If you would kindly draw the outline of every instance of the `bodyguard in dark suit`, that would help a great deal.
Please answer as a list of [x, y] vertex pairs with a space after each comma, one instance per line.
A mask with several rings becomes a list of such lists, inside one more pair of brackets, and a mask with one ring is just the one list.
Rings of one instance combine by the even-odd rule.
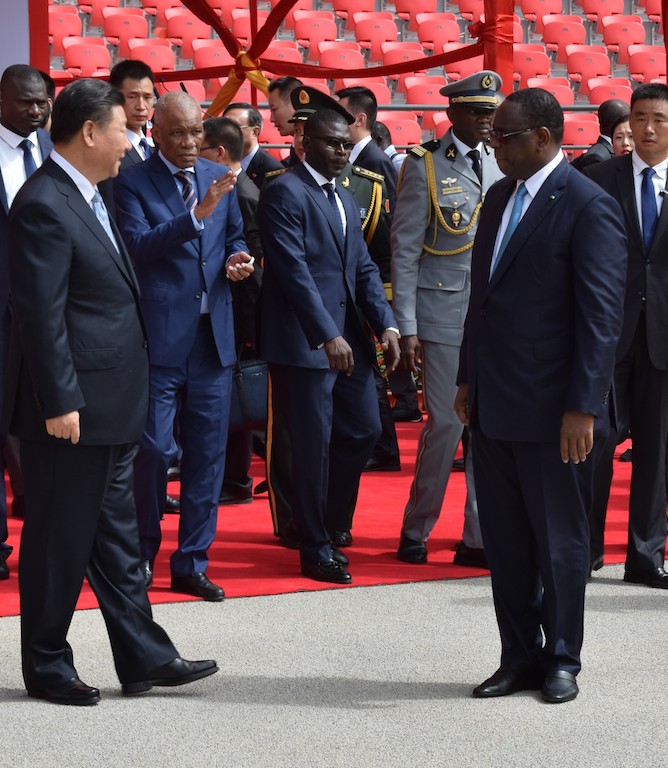
[[65, 88], [54, 104], [52, 135], [55, 147], [52, 155], [21, 189], [13, 204], [9, 222], [10, 284], [14, 309], [7, 416], [11, 432], [20, 438], [22, 466], [25, 474], [27, 514], [21, 542], [20, 573], [22, 661], [25, 684], [31, 696], [62, 704], [89, 705], [99, 702], [100, 692], [80, 681], [66, 637], [85, 575], [96, 595], [108, 630], [117, 673], [126, 695], [148, 690], [154, 685], [180, 685], [216, 672], [215, 661], [193, 662], [182, 660], [164, 631], [153, 621], [141, 574], [132, 486], [132, 461], [147, 415], [149, 369], [146, 337], [139, 310], [139, 289], [127, 254], [94, 184], [116, 173], [127, 146], [122, 95], [103, 81], [81, 80]]
[[624, 101], [612, 99], [602, 103], [597, 112], [601, 134], [597, 140], [587, 151], [572, 162], [572, 166], [581, 171], [590, 166], [598, 164], [614, 157], [613, 145], [612, 140], [614, 127], [624, 115], [628, 117], [629, 107]]
[[398, 351], [397, 334], [378, 271], [368, 255], [359, 224], [359, 209], [350, 195], [332, 184], [345, 166], [352, 144], [345, 111], [319, 110], [306, 121], [304, 138], [305, 162], [275, 178], [260, 197], [259, 221], [265, 259], [261, 304], [260, 355], [269, 362], [274, 406], [289, 429], [292, 458], [293, 513], [301, 535], [300, 549], [302, 573], [311, 579], [346, 584], [352, 579], [342, 564], [348, 562], [331, 544], [331, 520], [339, 518], [357, 492], [360, 475], [380, 431], [377, 402], [372, 372], [373, 354], [366, 331], [354, 309], [357, 304], [386, 348], [388, 367], [394, 368]]
[[625, 264], [625, 241], [619, 208], [613, 199], [568, 166], [562, 155], [563, 115], [556, 98], [542, 89], [528, 89], [511, 94], [498, 109], [490, 138], [500, 170], [508, 176], [489, 189], [482, 210], [472, 258], [472, 289], [461, 352], [455, 408], [462, 421], [473, 425], [474, 466], [481, 527], [490, 571], [502, 646], [500, 670], [473, 691], [477, 697], [504, 696], [519, 690], [542, 688], [543, 699], [554, 704], [576, 698], [583, 629], [584, 596], [589, 564], [587, 510], [583, 492], [588, 483], [578, 475], [589, 472], [595, 425], [607, 419], [615, 349], [620, 334]]
[[[615, 389], [619, 431], [612, 436], [601, 460], [601, 471], [610, 475], [615, 443], [624, 439], [630, 428], [633, 440], [633, 462], [629, 514], [629, 532], [624, 581], [668, 589], [668, 574], [664, 569], [666, 538], [665, 448], [668, 432], [668, 211], [664, 201], [668, 166], [668, 87], [659, 83], [638, 86], [632, 96], [630, 121], [635, 147], [632, 153], [587, 169], [587, 174], [620, 203], [627, 236], [628, 265], [622, 331], [616, 356]], [[593, 508], [592, 531], [592, 560], [603, 554], [603, 531], [605, 507], [598, 505]]]
[[225, 592], [206, 577], [207, 551], [215, 537], [218, 497], [223, 477], [230, 403], [232, 367], [235, 357], [230, 280], [244, 279], [253, 270], [243, 237], [243, 224], [234, 188], [235, 177], [220, 166], [198, 157], [203, 134], [200, 104], [185, 92], [173, 91], [160, 98], [155, 110], [153, 133], [160, 150], [143, 163], [127, 170], [115, 180], [115, 197], [119, 227], [136, 268], [148, 336], [151, 367], [151, 408], [135, 464], [135, 490], [143, 564], [147, 584], [151, 584], [154, 559], [160, 546], [160, 520], [166, 493], [167, 471], [176, 454], [173, 431], [178, 399], [182, 453], [179, 539], [178, 548], [171, 556], [172, 589], [213, 601], [222, 601]]
[[225, 110], [223, 116], [234, 120], [241, 127], [244, 139], [244, 150], [241, 165], [247, 176], [260, 190], [263, 186], [266, 173], [277, 170], [282, 168], [282, 164], [259, 146], [259, 136], [263, 126], [263, 121], [260, 112], [249, 103], [241, 102], [231, 103]]
[[[11, 322], [11, 308], [9, 298], [8, 253], [7, 230], [9, 209], [17, 192], [26, 180], [42, 163], [52, 149], [52, 144], [48, 134], [39, 128], [48, 110], [48, 96], [40, 71], [26, 65], [12, 65], [4, 71], [0, 84], [0, 335], [0, 405], [4, 402], [6, 368]], [[11, 440], [0, 429], [0, 579], [8, 579], [10, 574], [7, 560], [13, 549], [7, 542], [7, 506], [4, 474], [5, 462], [2, 450], [17, 452]], [[15, 467], [13, 477], [11, 464], [9, 468], [14, 496], [14, 515], [20, 501], [16, 497], [21, 479], [19, 467]], [[17, 456], [13, 462], [18, 465]]]
[[[121, 161], [120, 172], [147, 159], [152, 154], [152, 147], [145, 135], [146, 126], [153, 110], [155, 97], [153, 72], [147, 64], [137, 60], [127, 59], [116, 64], [111, 70], [109, 82], [121, 92], [125, 99], [124, 106], [127, 122], [126, 135], [130, 143], [130, 147]], [[107, 179], [99, 184], [99, 189], [108, 210], [115, 220], [116, 213], [113, 195], [113, 179]]]

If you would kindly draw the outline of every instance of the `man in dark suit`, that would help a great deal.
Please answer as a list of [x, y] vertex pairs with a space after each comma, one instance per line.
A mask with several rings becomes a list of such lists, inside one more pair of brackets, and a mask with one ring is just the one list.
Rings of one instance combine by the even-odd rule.
[[225, 110], [223, 116], [234, 120], [242, 129], [244, 141], [243, 156], [241, 160], [241, 167], [247, 176], [260, 190], [263, 186], [265, 173], [283, 168], [282, 164], [259, 146], [259, 136], [263, 126], [263, 121], [260, 112], [249, 103], [238, 102], [230, 104]]
[[384, 177], [390, 203], [390, 210], [395, 211], [397, 178], [398, 174], [391, 160], [378, 146], [371, 136], [377, 113], [377, 101], [373, 91], [361, 85], [337, 90], [336, 95], [344, 108], [354, 116], [355, 120], [350, 130], [355, 145], [350, 155], [350, 162], [381, 175]]
[[161, 542], [160, 517], [164, 506], [168, 469], [176, 455], [173, 428], [179, 403], [179, 438], [182, 450], [179, 547], [171, 556], [172, 589], [213, 601], [223, 600], [225, 591], [206, 576], [207, 551], [215, 537], [219, 494], [223, 477], [231, 392], [231, 377], [235, 355], [230, 280], [242, 279], [252, 273], [251, 257], [247, 254], [236, 190], [234, 173], [198, 156], [204, 133], [199, 102], [180, 90], [164, 94], [155, 107], [153, 134], [160, 149], [145, 162], [128, 169], [117, 178], [114, 189], [119, 227], [134, 263], [141, 288], [142, 309], [147, 328], [151, 366], [151, 408], [135, 464], [135, 490], [143, 566], [147, 585], [151, 585], [154, 560]]
[[98, 703], [100, 691], [80, 681], [66, 637], [85, 575], [96, 595], [107, 627], [116, 668], [125, 695], [139, 693], [157, 685], [181, 685], [217, 672], [215, 661], [192, 662], [181, 659], [163, 629], [153, 621], [140, 570], [137, 528], [132, 489], [132, 461], [147, 415], [149, 366], [146, 339], [139, 309], [139, 289], [126, 252], [95, 186], [98, 181], [116, 174], [127, 145], [122, 95], [103, 81], [83, 79], [65, 88], [53, 108], [53, 153], [17, 194], [9, 219], [10, 284], [15, 315], [12, 336], [7, 416], [11, 432], [20, 438], [27, 507], [20, 554], [21, 629], [23, 673], [29, 695], [55, 703], [85, 705]]
[[[121, 161], [120, 172], [147, 159], [152, 154], [152, 147], [145, 135], [146, 126], [153, 110], [155, 99], [153, 71], [144, 62], [128, 59], [116, 64], [111, 70], [109, 82], [121, 92], [125, 98], [124, 107], [127, 121], [126, 134], [131, 146]], [[115, 218], [115, 205], [113, 197], [113, 178], [100, 182], [99, 189], [109, 213]]]
[[300, 552], [303, 575], [321, 581], [343, 584], [351, 582], [345, 556], [331, 544], [331, 521], [339, 519], [357, 493], [360, 476], [381, 429], [372, 371], [373, 349], [354, 306], [359, 306], [385, 348], [388, 368], [397, 366], [398, 336], [377, 268], [370, 259], [359, 223], [359, 208], [352, 197], [333, 183], [344, 167], [353, 145], [348, 127], [353, 118], [342, 108], [315, 112], [304, 124], [305, 161], [274, 179], [260, 197], [259, 219], [265, 262], [261, 300], [260, 353], [269, 362], [274, 407], [288, 429], [292, 455], [292, 510], [301, 536]]
[[473, 425], [473, 456], [481, 526], [489, 565], [502, 649], [500, 670], [472, 691], [476, 697], [504, 696], [521, 690], [542, 688], [543, 699], [554, 704], [576, 698], [583, 629], [584, 597], [589, 565], [586, 482], [578, 475], [589, 472], [595, 424], [606, 420], [616, 344], [620, 333], [625, 267], [625, 241], [618, 204], [566, 164], [561, 149], [564, 115], [555, 97], [541, 89], [527, 89], [509, 95], [497, 111], [490, 139], [500, 169], [507, 176], [487, 191], [472, 255], [472, 289], [461, 352], [455, 408], [463, 423]]
[[614, 155], [612, 139], [614, 127], [623, 116], [629, 116], [629, 105], [620, 100], [612, 99], [602, 103], [597, 112], [601, 134], [595, 143], [583, 154], [572, 161], [572, 166], [581, 171], [588, 167], [611, 159]]
[[[302, 85], [301, 81], [294, 77], [284, 76], [272, 80], [269, 84], [267, 97], [270, 113], [270, 119], [282, 137], [294, 136], [294, 123], [290, 122], [294, 113], [294, 107], [292, 106], [291, 95], [294, 90]], [[298, 163], [300, 159], [292, 146], [288, 157], [281, 162], [283, 166], [290, 167]]]
[[[200, 148], [200, 156], [227, 167], [236, 174], [236, 190], [244, 225], [244, 236], [249, 252], [255, 261], [253, 274], [245, 280], [232, 283], [235, 344], [239, 359], [257, 359], [256, 326], [256, 314], [261, 282], [262, 247], [256, 215], [260, 192], [258, 188], [249, 178], [241, 166], [243, 151], [243, 130], [235, 120], [225, 117], [209, 118], [204, 123], [205, 138]], [[253, 451], [253, 430], [238, 430], [228, 434], [224, 479], [219, 500], [220, 504], [251, 503], [253, 479], [248, 475]]]
[[[17, 192], [29, 176], [40, 166], [51, 150], [52, 144], [48, 134], [39, 128], [48, 110], [48, 95], [40, 71], [26, 65], [12, 65], [5, 70], [0, 81], [0, 332], [0, 405], [4, 400], [6, 365], [11, 324], [11, 307], [9, 299], [7, 228], [9, 209]], [[22, 516], [24, 504], [23, 487], [15, 440], [0, 432], [0, 579], [9, 579], [10, 572], [7, 560], [13, 549], [7, 542], [7, 506], [4, 473], [5, 463], [3, 452], [7, 454], [7, 459], [14, 497], [12, 510], [15, 515]]]
[[[668, 590], [668, 574], [664, 569], [666, 538], [665, 446], [668, 435], [668, 267], [665, 256], [668, 245], [668, 209], [664, 202], [667, 177], [668, 154], [668, 87], [659, 83], [638, 86], [632, 95], [630, 121], [635, 147], [631, 154], [588, 168], [586, 173], [620, 203], [627, 236], [628, 266], [622, 332], [616, 356], [615, 383], [618, 430], [608, 441], [600, 461], [600, 471], [610, 477], [615, 445], [631, 431], [633, 442], [633, 464], [629, 511], [629, 533], [624, 580]], [[604, 504], [595, 504], [592, 510], [592, 562], [603, 555]]]

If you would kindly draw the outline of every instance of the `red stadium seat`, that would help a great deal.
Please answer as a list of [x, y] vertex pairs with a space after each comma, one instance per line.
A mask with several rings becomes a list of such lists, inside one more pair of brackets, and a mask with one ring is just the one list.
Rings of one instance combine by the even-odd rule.
[[570, 155], [571, 159], [581, 154], [590, 146], [597, 141], [600, 131], [599, 125], [597, 120], [585, 119], [583, 114], [575, 113], [564, 113], [564, 127], [563, 146], [570, 146], [575, 145], [582, 148], [578, 150], [566, 150], [567, 155]]
[[545, 23], [543, 28], [542, 39], [548, 51], [554, 54], [554, 59], [558, 64], [566, 64], [566, 46], [569, 44], [584, 44], [587, 36], [587, 32], [581, 19], [577, 21], [552, 21]]
[[631, 45], [628, 50], [629, 58], [629, 78], [635, 82], [649, 82], [666, 77], [666, 52], [659, 47], [647, 45]]
[[[142, 0], [142, 6], [147, 15], [154, 17], [155, 21], [154, 26], [163, 27], [166, 25], [165, 10], [172, 8], [180, 8], [184, 7], [181, 0]], [[234, 0], [224, 0], [228, 4]]]
[[454, 0], [454, 4], [458, 6], [459, 14], [465, 22], [469, 24], [476, 23], [484, 12], [484, 4], [483, 0]]
[[422, 144], [422, 130], [418, 122], [414, 120], [405, 119], [401, 113], [396, 113], [396, 118], [386, 118], [382, 121], [389, 130], [393, 144], [402, 146]]
[[74, 6], [48, 6], [48, 15], [49, 41], [52, 44], [52, 56], [64, 56], [63, 42], [63, 38], [70, 36], [81, 36], [83, 27], [81, 19]]
[[567, 87], [571, 87], [571, 81], [566, 77], [561, 77], [557, 76], [555, 77], [545, 78], [541, 77], [537, 78], [529, 78], [527, 81], [527, 87], [532, 88], [539, 87], [543, 87], [547, 80], [551, 85], [563, 85]]
[[[220, 68], [222, 78], [226, 81], [229, 70], [234, 64], [234, 59], [225, 48], [222, 42], [219, 38], [214, 38], [207, 40], [193, 40], [193, 68], [198, 69], [204, 69], [214, 67]], [[220, 81], [220, 77], [214, 77], [204, 82], [206, 90], [206, 99], [212, 100], [221, 88]]]
[[409, 73], [400, 75], [389, 75], [389, 80], [394, 81], [398, 92], [405, 92], [404, 82], [407, 75], [411, 75], [423, 70], [418, 68], [418, 65], [424, 63], [425, 59], [422, 47], [420, 43], [416, 41], [399, 41], [395, 42], [385, 43], [381, 46], [382, 56], [382, 65], [387, 66], [407, 61], [416, 61], [416, 69]]
[[[54, 79], [60, 79], [67, 78], [73, 81], [74, 75], [66, 70], [61, 70], [49, 69], [49, 75]], [[56, 97], [61, 92], [65, 85], [61, 85], [56, 87]]]
[[536, 32], [540, 32], [542, 29], [541, 19], [547, 14], [561, 14], [563, 5], [561, 0], [520, 0], [520, 8], [525, 19], [534, 26]]
[[[290, 30], [294, 30], [295, 18], [295, 14], [301, 12], [312, 12], [313, 4], [312, 0], [298, 0], [295, 4], [287, 13], [284, 19], [283, 24], [284, 28]], [[326, 13], [333, 19], [333, 15], [326, 11], [321, 12]], [[321, 13], [319, 10], [314, 13]]]
[[[434, 84], [417, 84], [407, 88], [406, 93], [406, 101], [407, 105], [416, 104], [426, 104], [438, 106], [443, 110], [448, 106], [448, 99], [439, 92], [442, 85]], [[422, 127], [426, 130], [431, 130], [434, 128], [433, 117], [433, 111], [429, 110], [424, 110], [422, 120]]]
[[551, 71], [549, 58], [541, 45], [540, 50], [531, 48], [529, 44], [514, 45], [513, 56], [513, 62], [514, 80], [520, 83], [520, 88], [525, 88], [529, 78], [540, 77], [549, 77]]
[[588, 94], [588, 81], [595, 77], [608, 77], [611, 71], [610, 59], [601, 46], [569, 45], [567, 49], [567, 58], [566, 67], [569, 79], [575, 84], [579, 84], [579, 93]]
[[554, 95], [557, 100], [562, 107], [569, 106], [574, 104], [574, 93], [570, 85], [552, 83], [552, 78], [530, 78], [532, 84], [526, 87], [539, 88], [545, 90]]
[[442, 138], [452, 125], [446, 113], [439, 113], [434, 114], [433, 120], [434, 124], [434, 137], [439, 139]]
[[87, 28], [94, 27], [103, 27], [103, 17], [102, 13], [103, 9], [113, 7], [119, 7], [121, 4], [121, 0], [85, 0], [85, 2], [78, 2], [79, 11], [87, 16]]
[[341, 84], [343, 88], [358, 86], [362, 86], [367, 88], [373, 92], [376, 98], [379, 107], [385, 105], [389, 105], [392, 100], [391, 90], [387, 84], [384, 77], [381, 76], [376, 78], [343, 78]]
[[406, 88], [421, 84], [428, 84], [432, 86], [437, 86], [440, 88], [444, 87], [447, 83], [446, 78], [438, 75], [410, 75], [406, 77], [405, 82]]
[[[479, 55], [474, 57], [457, 61], [450, 64], [444, 65], [445, 74], [449, 81], [456, 81], [464, 78], [481, 71], [484, 67], [483, 56]], [[464, 49], [470, 44], [460, 43], [451, 43], [443, 45], [443, 52]]]
[[68, 44], [64, 50], [64, 66], [73, 76], [80, 77], [105, 76], [110, 74], [110, 67], [111, 55], [106, 45], [95, 45], [88, 42], [83, 43]]
[[662, 5], [662, 0], [645, 0], [644, 5], [644, 10], [647, 17], [652, 24], [651, 37], [651, 43], [655, 45], [657, 34], [663, 34]]
[[621, 16], [603, 17], [603, 41], [609, 51], [613, 56], [613, 62], [620, 65], [628, 65], [628, 49], [630, 45], [645, 44], [646, 38], [646, 30], [638, 15], [634, 17], [638, 20], [622, 20]]
[[[363, 69], [365, 66], [364, 57], [358, 50], [342, 48], [330, 47], [323, 49], [323, 46], [328, 46], [333, 45], [330, 43], [321, 43], [319, 47], [320, 49], [320, 66], [324, 68], [349, 69]], [[336, 79], [334, 86], [335, 91], [341, 89], [341, 79]]]
[[126, 8], [118, 7], [104, 8], [102, 12], [103, 20], [103, 33], [108, 44], [116, 48], [116, 54], [118, 58], [130, 58], [130, 52], [128, 41], [132, 39], [146, 39], [148, 35], [148, 22], [142, 9], [131, 7]]
[[603, 31], [602, 20], [604, 17], [624, 13], [624, 0], [583, 0], [582, 6], [585, 17], [588, 20], [600, 35]]
[[414, 32], [417, 28], [417, 15], [424, 13], [432, 13], [436, 12], [437, 4], [437, 0], [395, 0], [395, 12], [397, 16], [404, 24], [408, 21], [408, 28]]
[[[273, 79], [275, 74], [268, 66], [263, 63], [265, 59], [272, 59], [278, 61], [302, 64], [303, 60], [302, 53], [298, 50], [294, 41], [274, 41], [267, 48], [260, 58], [262, 64], [262, 68], [267, 74], [268, 79]], [[291, 42], [295, 47], [285, 47], [276, 43]]]
[[342, 22], [346, 20], [346, 25], [349, 30], [353, 30], [354, 24], [353, 15], [358, 12], [371, 12], [375, 11], [375, 0], [332, 0], [332, 7], [336, 17]]
[[417, 36], [424, 49], [431, 52], [442, 50], [442, 46], [447, 43], [457, 43], [461, 41], [461, 32], [459, 24], [456, 21], [449, 18], [444, 18], [445, 14], [423, 14], [417, 26]]
[[[232, 25], [231, 27], [232, 33], [243, 47], [248, 46], [251, 38], [251, 22], [250, 11], [243, 9], [232, 9]], [[267, 11], [257, 11], [257, 18], [258, 30], [266, 21], [269, 14]]]
[[184, 86], [186, 92], [202, 104], [206, 99], [206, 94], [204, 84], [199, 80], [185, 80], [181, 82], [160, 82], [156, 83], [156, 89], [160, 96], [167, 92], [183, 90], [182, 85]]
[[295, 16], [295, 38], [298, 44], [307, 51], [307, 61], [317, 61], [319, 56], [319, 43], [326, 41], [335, 41], [337, 37], [337, 26], [330, 12], [319, 12], [327, 15], [322, 17], [313, 17], [310, 13], [306, 16], [306, 12], [297, 12]]
[[158, 38], [153, 38], [149, 39], [137, 39], [129, 41], [130, 54], [130, 58], [142, 61], [148, 65], [152, 70], [156, 74], [162, 71], [170, 71], [175, 69], [176, 65], [176, 55], [168, 41]]
[[[381, 45], [384, 43], [397, 41], [398, 31], [394, 20], [385, 18], [374, 18], [366, 17], [356, 22], [355, 27], [355, 36], [362, 49], [368, 52], [368, 61], [379, 62], [382, 58], [382, 54]], [[356, 17], [361, 14], [355, 14]]]
[[209, 25], [199, 19], [188, 9], [172, 8], [165, 11], [166, 23], [166, 35], [172, 45], [181, 49], [180, 54], [181, 58], [193, 59], [193, 40], [211, 39], [211, 29]]
[[630, 104], [631, 97], [633, 90], [628, 84], [624, 85], [598, 85], [592, 88], [590, 79], [589, 88], [589, 99], [591, 104], [600, 105], [605, 101], [611, 99], [618, 99]]

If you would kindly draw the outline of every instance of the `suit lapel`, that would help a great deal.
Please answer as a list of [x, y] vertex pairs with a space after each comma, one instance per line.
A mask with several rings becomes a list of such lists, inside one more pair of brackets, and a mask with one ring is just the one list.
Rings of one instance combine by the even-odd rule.
[[492, 290], [512, 263], [528, 238], [542, 223], [559, 201], [564, 192], [566, 177], [570, 170], [564, 160], [550, 175], [544, 182], [519, 223], [498, 263], [489, 283], [489, 289]]
[[627, 226], [627, 235], [636, 241], [636, 248], [639, 248], [642, 254], [644, 251], [644, 245], [639, 220], [639, 211], [637, 210], [635, 190], [633, 176], [632, 155], [628, 154], [625, 158], [624, 162], [620, 162], [616, 168], [617, 199], [621, 206], [623, 211]]
[[[344, 258], [344, 244], [341, 237], [341, 222], [336, 220], [334, 212], [327, 198], [320, 187], [312, 176], [302, 165], [296, 167], [297, 171], [306, 185], [307, 191], [316, 203], [326, 218], [331, 230], [338, 248], [342, 261]], [[346, 211], [347, 218], [350, 215]]]

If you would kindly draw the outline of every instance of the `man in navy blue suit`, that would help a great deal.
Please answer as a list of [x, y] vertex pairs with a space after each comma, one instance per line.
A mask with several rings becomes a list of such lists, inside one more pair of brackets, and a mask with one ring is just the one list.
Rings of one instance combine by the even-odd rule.
[[556, 704], [576, 697], [583, 631], [584, 596], [589, 566], [588, 495], [594, 430], [605, 429], [617, 341], [620, 335], [626, 266], [626, 248], [620, 208], [612, 198], [568, 166], [562, 155], [563, 115], [556, 98], [542, 89], [528, 89], [511, 94], [497, 111], [490, 139], [499, 167], [508, 176], [489, 189], [482, 211], [472, 258], [472, 289], [461, 352], [455, 408], [462, 422], [473, 426], [474, 468], [481, 526], [490, 570], [502, 648], [500, 670], [472, 691], [476, 697], [504, 696], [522, 690], [542, 688], [543, 700]]
[[[9, 300], [7, 227], [9, 209], [17, 192], [26, 180], [42, 163], [49, 155], [52, 145], [48, 133], [40, 128], [48, 111], [48, 97], [44, 81], [39, 71], [26, 65], [11, 65], [4, 71], [0, 85], [1, 114], [0, 119], [0, 405], [3, 401], [6, 363], [11, 321], [11, 309]], [[7, 522], [7, 507], [4, 476], [5, 461], [3, 451], [8, 452], [15, 465], [9, 467], [14, 492], [13, 515], [23, 516], [24, 495], [16, 495], [19, 491], [17, 480], [21, 480], [18, 465], [18, 452], [8, 436], [0, 434], [0, 580], [9, 578], [10, 572], [6, 561], [13, 549], [6, 542], [8, 537]]]
[[135, 266], [141, 290], [142, 310], [148, 333], [151, 368], [151, 404], [146, 428], [135, 463], [135, 490], [143, 566], [147, 587], [152, 583], [153, 563], [160, 544], [160, 520], [166, 493], [167, 471], [177, 451], [172, 431], [179, 403], [179, 436], [182, 449], [181, 472], [181, 512], [178, 547], [171, 557], [172, 589], [216, 602], [224, 599], [224, 590], [207, 578], [207, 551], [215, 536], [218, 499], [223, 478], [231, 392], [231, 376], [235, 355], [230, 280], [244, 279], [253, 269], [243, 236], [243, 223], [236, 194], [234, 173], [197, 156], [204, 136], [200, 105], [184, 92], [171, 92], [159, 99], [154, 116], [153, 136], [160, 150], [143, 163], [131, 167], [117, 178], [114, 191], [119, 226]]
[[[349, 127], [354, 118], [334, 102], [332, 109], [318, 110], [304, 123], [305, 161], [279, 176], [262, 193], [259, 209], [259, 222], [265, 260], [261, 300], [260, 355], [269, 362], [274, 410], [288, 429], [292, 451], [293, 514], [301, 535], [300, 548], [302, 574], [316, 580], [342, 584], [351, 583], [347, 559], [331, 542], [332, 523], [354, 504], [363, 468], [380, 433], [380, 421], [372, 369], [374, 354], [367, 329], [356, 312], [358, 306], [384, 347], [389, 371], [395, 368], [399, 356], [398, 333], [378, 271], [367, 251], [360, 226], [359, 208], [351, 194], [334, 184], [346, 164], [353, 145]], [[304, 105], [311, 98], [304, 88], [299, 101]]]

